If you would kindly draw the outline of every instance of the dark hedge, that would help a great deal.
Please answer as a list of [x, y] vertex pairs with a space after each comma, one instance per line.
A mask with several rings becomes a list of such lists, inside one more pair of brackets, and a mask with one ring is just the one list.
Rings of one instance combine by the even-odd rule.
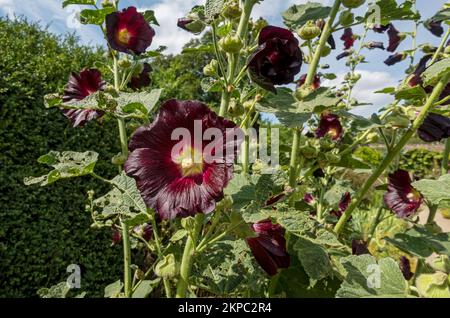
[[81, 290], [87, 292], [87, 297], [102, 297], [106, 285], [120, 278], [121, 272], [121, 246], [111, 247], [111, 230], [95, 230], [90, 228], [91, 220], [89, 214], [85, 212], [86, 192], [93, 188], [98, 195], [109, 190], [104, 185], [90, 178], [73, 179], [59, 182], [44, 188], [23, 186], [23, 177], [43, 174], [48, 170], [36, 162], [37, 157], [51, 150], [72, 150], [79, 151], [94, 150], [100, 153], [100, 161], [96, 169], [98, 173], [106, 177], [113, 177], [117, 172], [110, 162], [110, 158], [119, 152], [115, 122], [91, 123], [82, 129], [73, 129], [58, 109], [46, 110], [43, 104], [43, 95], [63, 89], [70, 71], [77, 71], [84, 66], [92, 66], [95, 60], [102, 58], [102, 50], [79, 46], [73, 36], [57, 37], [39, 26], [20, 19], [13, 21], [0, 17], [0, 213], [0, 297], [35, 297], [38, 288], [51, 286], [67, 278], [66, 268], [70, 264], [78, 264], [82, 267]]

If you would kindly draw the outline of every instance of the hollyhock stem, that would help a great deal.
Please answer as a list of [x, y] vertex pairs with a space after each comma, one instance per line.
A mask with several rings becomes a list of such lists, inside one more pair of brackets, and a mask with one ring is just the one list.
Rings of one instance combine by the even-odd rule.
[[448, 169], [450, 150], [450, 138], [447, 138], [445, 141], [445, 148], [443, 154], [442, 164], [441, 169], [441, 175], [444, 175], [448, 173]]
[[434, 222], [435, 217], [437, 213], [438, 207], [438, 205], [434, 204], [430, 204], [429, 207], [429, 214], [427, 220], [427, 224], [430, 224]]
[[397, 156], [409, 140], [416, 132], [421, 125], [436, 101], [446, 86], [450, 79], [450, 74], [445, 74], [440, 80], [433, 90], [422, 110], [413, 123], [411, 128], [406, 132], [394, 148], [386, 156], [379, 166], [367, 180], [364, 185], [354, 198], [348, 208], [341, 217], [334, 230], [338, 234], [342, 231], [347, 221], [350, 217], [355, 209], [361, 202], [368, 191], [391, 163]]
[[[219, 112], [219, 116], [225, 116], [229, 106], [231, 98], [231, 93], [233, 89], [235, 78], [236, 69], [239, 59], [239, 53], [235, 54], [228, 54], [227, 85], [226, 89], [222, 93], [221, 103]], [[254, 0], [245, 0], [239, 24], [237, 31], [237, 36], [245, 43], [246, 36], [248, 27], [249, 21], [253, 7], [257, 1]]]
[[295, 188], [297, 184], [297, 175], [299, 156], [299, 151], [301, 135], [301, 129], [297, 128], [294, 128], [293, 142], [290, 161], [289, 172], [289, 186], [294, 189], [296, 189]]
[[131, 252], [129, 234], [129, 230], [128, 225], [127, 225], [123, 222], [121, 222], [122, 232], [123, 247], [124, 257], [123, 255], [124, 261], [124, 285], [125, 297], [130, 299], [131, 295], [132, 288], [131, 261]]
[[198, 238], [203, 224], [204, 214], [198, 213], [195, 217], [195, 224], [192, 233], [188, 235], [182, 258], [180, 270], [180, 275], [179, 280], [177, 285], [176, 298], [185, 298], [186, 294], [189, 284], [189, 280], [192, 264], [192, 258], [195, 251]]
[[430, 64], [431, 65], [438, 59], [439, 55], [443, 50], [446, 44], [448, 39], [450, 36], [450, 28], [449, 28], [443, 38], [440, 45], [437, 50], [433, 56], [432, 60]]

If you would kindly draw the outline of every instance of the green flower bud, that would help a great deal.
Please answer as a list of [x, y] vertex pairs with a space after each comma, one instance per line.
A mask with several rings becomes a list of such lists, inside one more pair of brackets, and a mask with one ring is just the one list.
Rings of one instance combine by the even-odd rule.
[[347, 8], [352, 9], [358, 8], [359, 7], [365, 3], [365, 0], [342, 0], [342, 5]]
[[240, 9], [239, 2], [238, 0], [229, 0], [226, 4], [225, 2], [224, 8], [222, 12], [223, 16], [231, 20], [239, 18], [241, 16], [242, 10]]
[[330, 164], [336, 164], [340, 162], [341, 158], [339, 154], [337, 149], [336, 149], [331, 152], [327, 152], [325, 155], [325, 157]]
[[320, 35], [321, 31], [321, 29], [312, 21], [308, 21], [307, 23], [297, 30], [297, 33], [301, 39], [306, 40], [311, 40], [315, 38]]
[[103, 8], [112, 7], [114, 6], [114, 2], [111, 0], [102, 0], [101, 5]]
[[319, 153], [319, 149], [316, 148], [309, 145], [305, 145], [305, 146], [300, 147], [300, 152], [304, 157], [308, 159], [312, 159], [317, 157]]
[[230, 102], [228, 110], [228, 114], [233, 117], [238, 117], [244, 114], [245, 110], [244, 111], [244, 106], [235, 99], [232, 99]]
[[341, 25], [345, 27], [350, 25], [353, 24], [354, 20], [354, 14], [349, 10], [347, 11], [342, 12], [339, 18], [339, 21]]
[[329, 150], [334, 148], [336, 144], [330, 137], [331, 136], [327, 135], [319, 140], [319, 144], [321, 148], [321, 149], [325, 150]]
[[122, 58], [124, 59], [119, 60], [118, 64], [120, 68], [127, 68], [131, 67], [132, 64], [130, 60], [129, 59], [125, 57], [126, 58]]
[[245, 109], [247, 111], [251, 110], [254, 106], [254, 102], [255, 103], [253, 100], [249, 100], [243, 103], [244, 110]]
[[428, 43], [424, 44], [423, 44], [418, 47], [422, 50], [423, 53], [427, 54], [431, 54], [435, 52], [436, 51], [436, 47]]
[[215, 77], [218, 73], [218, 68], [219, 64], [217, 60], [213, 59], [213, 60], [203, 68], [203, 73], [207, 76]]
[[322, 50], [321, 53], [321, 57], [327, 57], [331, 52], [331, 47], [327, 45], [325, 45]]
[[444, 54], [448, 54], [446, 55], [450, 54], [450, 46], [446, 46], [444, 52]]
[[255, 33], [259, 33], [263, 28], [269, 25], [269, 24], [266, 19], [260, 18], [258, 20], [253, 23], [253, 30]]
[[239, 53], [242, 48], [243, 48], [243, 44], [240, 38], [236, 35], [229, 35], [219, 40], [219, 44], [223, 51], [234, 54], [235, 53]]
[[124, 164], [127, 158], [127, 157], [120, 153], [116, 155], [111, 159], [111, 162], [115, 165], [120, 166]]

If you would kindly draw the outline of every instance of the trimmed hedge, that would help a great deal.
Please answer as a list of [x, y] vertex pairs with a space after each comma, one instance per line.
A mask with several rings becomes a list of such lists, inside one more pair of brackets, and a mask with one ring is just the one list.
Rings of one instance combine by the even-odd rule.
[[62, 181], [44, 188], [23, 186], [23, 177], [43, 174], [48, 170], [36, 162], [37, 157], [51, 150], [73, 150], [77, 151], [94, 150], [101, 154], [97, 169], [98, 173], [106, 177], [113, 177], [117, 171], [110, 163], [110, 158], [119, 152], [115, 122], [91, 123], [82, 129], [73, 129], [58, 109], [46, 110], [43, 104], [43, 95], [63, 88], [70, 71], [78, 71], [84, 66], [92, 65], [94, 61], [102, 58], [103, 51], [77, 45], [77, 40], [74, 36], [60, 37], [51, 34], [36, 24], [31, 24], [23, 19], [13, 21], [0, 17], [0, 107], [0, 297], [35, 297], [38, 288], [51, 286], [67, 278], [66, 267], [71, 264], [78, 264], [82, 267], [81, 290], [86, 291], [88, 297], [103, 297], [103, 287], [118, 279], [121, 274], [121, 246], [111, 247], [111, 234], [108, 229], [94, 230], [90, 228], [91, 220], [85, 209], [87, 190], [94, 189], [98, 196], [108, 190], [104, 185], [90, 178], [85, 178]]

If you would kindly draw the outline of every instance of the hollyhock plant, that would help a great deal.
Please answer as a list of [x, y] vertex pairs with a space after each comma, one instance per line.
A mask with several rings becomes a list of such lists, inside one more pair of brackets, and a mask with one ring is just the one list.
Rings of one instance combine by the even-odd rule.
[[135, 91], [136, 91], [149, 86], [151, 84], [151, 80], [150, 73], [152, 72], [152, 68], [150, 64], [146, 63], [143, 63], [142, 67], [142, 71], [138, 74], [134, 76], [131, 78], [129, 84], [128, 82], [128, 87]]
[[[234, 123], [218, 116], [205, 105], [199, 102], [191, 101], [169, 100], [163, 104], [156, 118], [152, 124], [139, 128], [133, 135], [129, 144], [130, 154], [125, 164], [125, 170], [128, 175], [134, 178], [144, 200], [148, 206], [154, 208], [162, 219], [172, 219], [176, 217], [186, 217], [201, 213], [207, 214], [213, 211], [217, 201], [222, 199], [224, 188], [232, 178], [233, 172], [233, 163], [236, 155], [235, 148], [238, 149], [239, 140], [235, 142], [232, 135], [239, 136], [239, 130]], [[188, 130], [192, 137], [198, 123], [203, 131], [209, 128], [217, 128], [223, 135], [223, 140], [217, 140], [213, 150], [217, 152], [222, 149], [221, 157], [213, 160], [207, 160], [211, 154], [207, 153], [206, 146], [210, 143], [195, 139], [186, 141], [178, 151], [173, 152], [179, 142], [171, 137], [174, 130], [183, 128]]]
[[378, 49], [385, 50], [384, 43], [382, 42], [372, 41], [368, 43], [367, 44], [367, 48], [371, 49], [369, 50]]
[[[102, 79], [100, 71], [96, 69], [85, 69], [78, 73], [72, 73], [69, 78], [68, 83], [64, 91], [63, 102], [79, 101], [96, 92], [104, 89], [105, 83]], [[92, 109], [63, 109], [62, 112], [72, 123], [73, 127], [84, 126], [89, 121], [103, 116], [104, 112]]]
[[139, 55], [145, 52], [147, 48], [151, 45], [155, 32], [154, 30], [144, 18], [143, 14], [139, 13], [135, 7], [131, 6], [120, 12], [115, 12], [106, 16], [106, 30], [108, 42], [111, 48], [120, 52]]
[[389, 56], [384, 62], [386, 65], [391, 66], [396, 64], [402, 61], [406, 58], [407, 55], [404, 53], [396, 53], [396, 54]]
[[256, 237], [247, 238], [247, 242], [256, 260], [268, 275], [275, 276], [280, 268], [288, 268], [290, 264], [290, 256], [287, 251], [285, 235], [285, 229], [278, 224], [273, 224], [271, 220], [267, 219], [251, 225], [253, 229], [258, 236]]
[[342, 197], [339, 203], [337, 212], [336, 210], [331, 211], [330, 214], [338, 218], [340, 218], [345, 211], [346, 211], [348, 207], [351, 202], [351, 194], [348, 192], [346, 192]]
[[342, 41], [344, 41], [344, 49], [347, 50], [351, 48], [354, 44], [356, 40], [356, 38], [354, 34], [353, 33], [352, 28], [346, 28], [341, 38]]
[[426, 142], [436, 142], [450, 137], [450, 118], [445, 116], [440, 115], [435, 113], [430, 113], [425, 119], [423, 123], [418, 130], [418, 134], [421, 139]]
[[403, 39], [405, 38], [394, 26], [393, 24], [390, 24], [388, 29], [387, 31], [389, 38], [389, 44], [387, 48], [387, 51], [390, 52], [395, 52], [398, 47]]
[[261, 30], [258, 41], [259, 47], [250, 58], [248, 64], [249, 74], [254, 82], [263, 88], [276, 93], [275, 85], [289, 84], [293, 82], [295, 75], [299, 73], [302, 65], [302, 53], [299, 46], [299, 42], [291, 31], [283, 28], [272, 26], [266, 26]]
[[408, 172], [404, 170], [398, 170], [389, 175], [388, 189], [384, 196], [384, 201], [387, 207], [393, 211], [398, 217], [403, 218], [409, 217], [417, 211], [423, 202], [423, 196], [411, 185], [412, 181]]
[[330, 136], [332, 140], [338, 140], [342, 137], [343, 133], [343, 128], [340, 122], [339, 116], [329, 113], [322, 113], [320, 120], [319, 125], [315, 133], [317, 138], [322, 138], [328, 135]]

